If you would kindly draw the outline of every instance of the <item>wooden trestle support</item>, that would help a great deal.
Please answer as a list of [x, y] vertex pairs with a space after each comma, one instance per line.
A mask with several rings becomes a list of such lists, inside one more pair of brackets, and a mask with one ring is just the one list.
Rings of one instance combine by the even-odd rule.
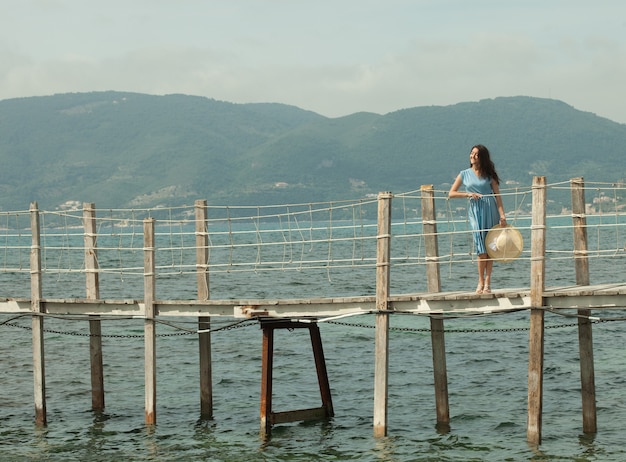
[[[271, 434], [272, 425], [296, 421], [329, 419], [334, 416], [331, 394], [319, 327], [316, 322], [306, 323], [282, 319], [261, 319], [260, 322], [263, 333], [262, 358], [261, 401], [260, 407], [261, 433], [265, 437]], [[274, 339], [274, 330], [279, 329], [298, 329], [308, 327], [310, 336], [322, 403], [320, 407], [315, 408], [278, 412], [273, 412], [272, 404], [273, 361]]]

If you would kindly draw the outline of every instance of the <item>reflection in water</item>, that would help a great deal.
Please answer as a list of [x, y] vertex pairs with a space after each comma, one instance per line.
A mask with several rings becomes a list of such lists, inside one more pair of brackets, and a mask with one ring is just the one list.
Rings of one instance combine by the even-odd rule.
[[47, 454], [50, 448], [48, 441], [48, 426], [34, 425], [34, 430], [33, 447], [34, 451], [38, 454]]
[[380, 461], [391, 461], [395, 460], [395, 456], [397, 448], [396, 441], [397, 437], [391, 437], [387, 436], [387, 437], [378, 438], [374, 449], [375, 453], [376, 459]]
[[105, 422], [110, 419], [109, 415], [100, 411], [93, 411], [93, 421], [92, 425], [88, 427], [87, 432], [90, 451], [96, 452], [102, 449], [107, 443], [109, 435], [105, 431]]
[[158, 439], [156, 435], [156, 425], [146, 425], [144, 432], [145, 436], [144, 440], [144, 444], [148, 458], [148, 460], [156, 459], [159, 451]]
[[582, 450], [581, 455], [590, 460], [595, 460], [597, 455], [597, 450], [595, 442], [596, 433], [584, 433], [579, 436], [579, 443]]

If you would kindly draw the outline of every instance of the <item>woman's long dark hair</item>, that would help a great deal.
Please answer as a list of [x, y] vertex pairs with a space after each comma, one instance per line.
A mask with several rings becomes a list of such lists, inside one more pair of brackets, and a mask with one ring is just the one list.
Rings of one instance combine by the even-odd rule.
[[474, 146], [473, 146], [471, 150], [475, 148], [478, 149], [478, 155], [479, 169], [481, 176], [490, 178], [494, 180], [500, 185], [499, 177], [496, 171], [495, 166], [492, 160], [491, 160], [489, 151], [485, 145], [479, 144]]

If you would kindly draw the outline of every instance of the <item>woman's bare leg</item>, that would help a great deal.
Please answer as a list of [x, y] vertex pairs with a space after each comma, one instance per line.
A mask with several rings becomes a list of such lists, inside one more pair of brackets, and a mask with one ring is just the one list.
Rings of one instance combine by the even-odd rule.
[[477, 293], [481, 293], [486, 283], [485, 277], [487, 270], [488, 254], [478, 254], [478, 276], [479, 278], [478, 282]]
[[491, 286], [491, 282], [490, 284], [493, 265], [493, 260], [487, 257], [486, 259], [485, 268], [484, 288], [483, 292], [490, 292]]

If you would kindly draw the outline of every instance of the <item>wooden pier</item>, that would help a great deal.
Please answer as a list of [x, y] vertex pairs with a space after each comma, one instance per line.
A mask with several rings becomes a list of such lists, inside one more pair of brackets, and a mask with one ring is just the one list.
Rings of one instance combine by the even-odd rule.
[[[546, 197], [547, 185], [544, 177], [535, 177], [532, 186], [532, 212], [529, 287], [498, 289], [489, 294], [441, 291], [437, 220], [434, 191], [430, 185], [420, 189], [422, 235], [424, 244], [426, 291], [421, 293], [397, 294], [390, 293], [390, 268], [393, 264], [391, 218], [393, 193], [379, 193], [377, 204], [376, 259], [375, 263], [376, 293], [358, 296], [293, 299], [211, 299], [209, 288], [210, 265], [208, 252], [211, 247], [207, 230], [206, 201], [196, 201], [194, 208], [197, 298], [187, 300], [158, 299], [156, 295], [155, 218], [143, 219], [142, 239], [144, 295], [142, 299], [100, 299], [96, 214], [95, 204], [84, 204], [82, 214], [84, 233], [84, 271], [86, 294], [84, 298], [44, 298], [42, 288], [42, 250], [40, 214], [36, 202], [30, 207], [30, 298], [0, 298], [0, 313], [26, 314], [32, 316], [32, 331], [35, 419], [38, 425], [47, 425], [44, 347], [44, 324], [46, 315], [85, 316], [89, 323], [93, 410], [103, 410], [105, 405], [100, 316], [131, 316], [144, 318], [145, 356], [145, 422], [149, 425], [156, 424], [156, 343], [155, 320], [167, 317], [197, 317], [200, 366], [200, 416], [205, 419], [213, 417], [210, 326], [212, 318], [258, 319], [263, 332], [260, 410], [262, 432], [269, 435], [272, 425], [298, 420], [328, 418], [334, 414], [321, 340], [317, 324], [319, 320], [365, 313], [375, 315], [375, 346], [373, 431], [376, 436], [387, 435], [389, 335], [390, 316], [401, 312], [430, 316], [437, 427], [444, 428], [450, 425], [445, 339], [445, 316], [453, 313], [480, 314], [526, 310], [530, 312], [527, 440], [535, 445], [541, 443], [543, 394], [544, 320], [546, 310], [573, 310], [577, 313], [582, 392], [583, 432], [597, 432], [591, 310], [626, 307], [626, 281], [599, 285], [590, 285], [584, 187], [582, 178], [571, 179], [573, 243], [576, 283], [567, 287], [545, 287], [546, 257]], [[275, 413], [272, 408], [273, 332], [280, 329], [309, 328], [322, 405], [318, 408]]]

